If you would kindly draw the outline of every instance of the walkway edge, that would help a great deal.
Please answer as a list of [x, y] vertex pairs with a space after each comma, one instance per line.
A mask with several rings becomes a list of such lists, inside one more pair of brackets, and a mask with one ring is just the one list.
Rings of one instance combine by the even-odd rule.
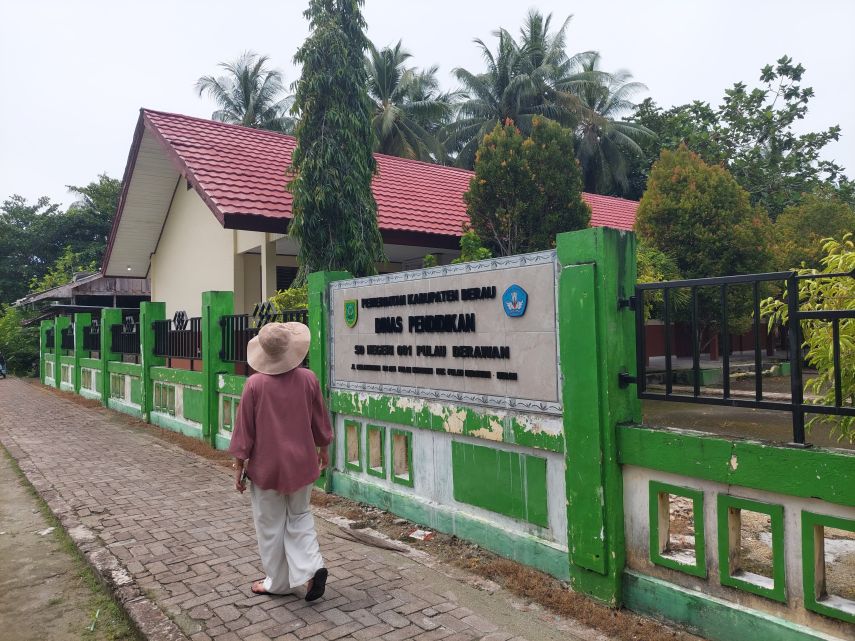
[[71, 508], [33, 463], [28, 455], [20, 448], [8, 432], [0, 432], [0, 442], [16, 462], [26, 478], [59, 521], [86, 561], [119, 604], [125, 611], [141, 635], [149, 641], [190, 641], [183, 632], [139, 587], [121, 562], [92, 531], [79, 521]]

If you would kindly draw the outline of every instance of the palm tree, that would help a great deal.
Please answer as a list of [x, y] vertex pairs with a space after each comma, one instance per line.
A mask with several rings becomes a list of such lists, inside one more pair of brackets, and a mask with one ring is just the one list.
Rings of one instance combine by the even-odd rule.
[[434, 134], [449, 118], [452, 112], [453, 95], [441, 93], [436, 76], [438, 69], [435, 65], [422, 71], [404, 65], [412, 55], [401, 47], [401, 40], [393, 47], [378, 50], [371, 42], [365, 63], [368, 79], [368, 94], [375, 107], [372, 123], [376, 136], [376, 152], [427, 161], [444, 162], [446, 153]]
[[566, 32], [571, 16], [567, 18], [557, 31], [551, 31], [552, 16], [534, 10], [529, 13], [521, 30], [519, 44], [505, 28], [494, 32], [499, 41], [495, 55], [481, 39], [475, 39], [488, 66], [485, 72], [476, 74], [461, 68], [454, 69], [454, 73], [463, 88], [462, 92], [466, 99], [459, 105], [458, 118], [444, 130], [446, 144], [450, 151], [457, 154], [457, 165], [472, 166], [476, 149], [482, 138], [498, 124], [511, 120], [524, 133], [530, 132], [532, 117], [539, 115], [553, 119], [566, 126], [575, 126], [579, 102], [570, 90], [586, 80], [578, 72], [593, 54], [589, 52], [570, 57], [565, 53]]
[[598, 52], [585, 61], [581, 81], [570, 89], [582, 104], [576, 129], [577, 145], [576, 156], [582, 168], [585, 191], [607, 194], [624, 194], [628, 188], [628, 161], [631, 155], [643, 153], [638, 142], [652, 138], [655, 134], [643, 125], [624, 119], [636, 108], [631, 99], [636, 93], [647, 89], [644, 84], [630, 81], [632, 75], [624, 69], [610, 74], [599, 69], [600, 57]]
[[294, 97], [284, 95], [283, 77], [280, 71], [267, 68], [269, 58], [247, 51], [232, 63], [219, 63], [228, 72], [221, 77], [203, 76], [197, 80], [195, 87], [200, 96], [206, 93], [213, 98], [219, 107], [211, 116], [213, 120], [255, 128], [290, 133], [294, 131], [295, 119], [287, 115]]

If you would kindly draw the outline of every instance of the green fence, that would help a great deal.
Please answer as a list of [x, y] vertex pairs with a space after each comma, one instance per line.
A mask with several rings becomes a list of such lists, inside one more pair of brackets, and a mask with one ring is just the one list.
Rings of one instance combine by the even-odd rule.
[[[542, 334], [555, 342], [555, 377], [559, 398], [549, 410], [510, 405], [499, 409], [472, 401], [473, 395], [420, 395], [419, 390], [390, 391], [384, 387], [349, 388], [336, 381], [335, 356], [363, 342], [342, 333], [341, 291], [364, 284], [345, 273], [314, 273], [309, 278], [310, 365], [319, 378], [333, 416], [336, 435], [331, 471], [319, 482], [326, 490], [379, 506], [433, 529], [449, 532], [569, 581], [573, 589], [600, 601], [676, 621], [711, 639], [842, 639], [855, 637], [855, 595], [837, 583], [825, 553], [855, 530], [855, 456], [850, 452], [817, 448], [801, 449], [641, 425], [641, 407], [634, 388], [621, 383], [635, 368], [634, 313], [618, 301], [629, 299], [635, 285], [635, 243], [633, 235], [603, 228], [558, 235], [555, 251], [519, 260], [553, 265], [549, 280], [528, 288], [553, 297], [553, 329]], [[111, 352], [111, 328], [122, 321], [121, 309], [101, 311], [101, 351], [83, 351], [82, 331], [93, 319], [86, 313], [41, 324], [42, 383], [75, 392], [156, 425], [204, 440], [220, 450], [228, 447], [245, 378], [221, 358], [223, 317], [233, 314], [232, 292], [203, 293], [201, 372], [170, 368], [153, 351], [152, 321], [165, 319], [164, 303], [144, 303], [140, 311], [140, 353], [137, 363]], [[769, 519], [772, 555], [769, 576], [756, 573], [739, 554], [748, 517]], [[467, 273], [497, 274], [503, 265], [496, 261], [460, 268]], [[62, 353], [59, 336], [73, 323], [76, 342], [70, 353]], [[456, 274], [446, 267], [408, 275], [415, 280]], [[675, 523], [674, 505], [684, 511], [681, 523]], [[677, 544], [678, 525], [689, 530]]]

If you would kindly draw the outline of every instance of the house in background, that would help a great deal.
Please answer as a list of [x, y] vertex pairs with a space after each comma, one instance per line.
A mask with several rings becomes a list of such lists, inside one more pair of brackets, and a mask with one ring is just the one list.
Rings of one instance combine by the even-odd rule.
[[[168, 316], [181, 309], [193, 317], [200, 314], [201, 292], [215, 290], [235, 292], [235, 313], [249, 313], [257, 302], [290, 285], [297, 271], [297, 245], [286, 235], [292, 215], [292, 196], [285, 190], [286, 172], [296, 141], [292, 136], [180, 115], [141, 109], [123, 180], [123, 189], [102, 269], [105, 277], [150, 278], [152, 300], [165, 302]], [[371, 186], [378, 206], [378, 221], [388, 262], [377, 266], [380, 273], [420, 267], [424, 254], [435, 254], [442, 265], [459, 255], [459, 238], [468, 219], [463, 198], [474, 172], [445, 166], [376, 154], [378, 171]], [[591, 225], [631, 230], [635, 220], [637, 202], [583, 193], [592, 210]]]
[[145, 279], [105, 276], [99, 272], [80, 272], [75, 274], [70, 282], [44, 291], [32, 293], [16, 301], [13, 305], [22, 309], [35, 310], [51, 307], [71, 306], [76, 307], [107, 307], [138, 308], [140, 303], [150, 300], [149, 281]]

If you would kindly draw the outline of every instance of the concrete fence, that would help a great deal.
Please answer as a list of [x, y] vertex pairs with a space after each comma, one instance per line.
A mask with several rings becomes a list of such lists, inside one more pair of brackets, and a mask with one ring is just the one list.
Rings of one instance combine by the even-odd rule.
[[[634, 386], [621, 385], [620, 374], [635, 370], [634, 314], [618, 301], [630, 297], [635, 281], [635, 243], [633, 235], [601, 228], [558, 235], [555, 251], [362, 279], [343, 273], [314, 273], [309, 278], [310, 363], [326, 395], [336, 434], [331, 470], [318, 483], [326, 490], [383, 508], [435, 530], [450, 533], [568, 581], [573, 589], [598, 600], [682, 623], [710, 639], [855, 639], [855, 586], [840, 583], [833, 559], [855, 541], [855, 455], [841, 450], [801, 449], [641, 425], [641, 408]], [[166, 317], [163, 303], [142, 303], [139, 362], [126, 362], [110, 350], [110, 329], [121, 321], [121, 309], [101, 311], [101, 352], [82, 350], [83, 329], [93, 320], [88, 313], [41, 323], [42, 382], [227, 449], [245, 379], [221, 358], [221, 317], [233, 314], [232, 292], [205, 292], [202, 307], [202, 370], [169, 369], [153, 352], [152, 322]], [[758, 534], [747, 526], [761, 518], [770, 524], [761, 542], [771, 547], [770, 572], [751, 566], [745, 547]], [[63, 352], [59, 336], [73, 323], [76, 349]]]

